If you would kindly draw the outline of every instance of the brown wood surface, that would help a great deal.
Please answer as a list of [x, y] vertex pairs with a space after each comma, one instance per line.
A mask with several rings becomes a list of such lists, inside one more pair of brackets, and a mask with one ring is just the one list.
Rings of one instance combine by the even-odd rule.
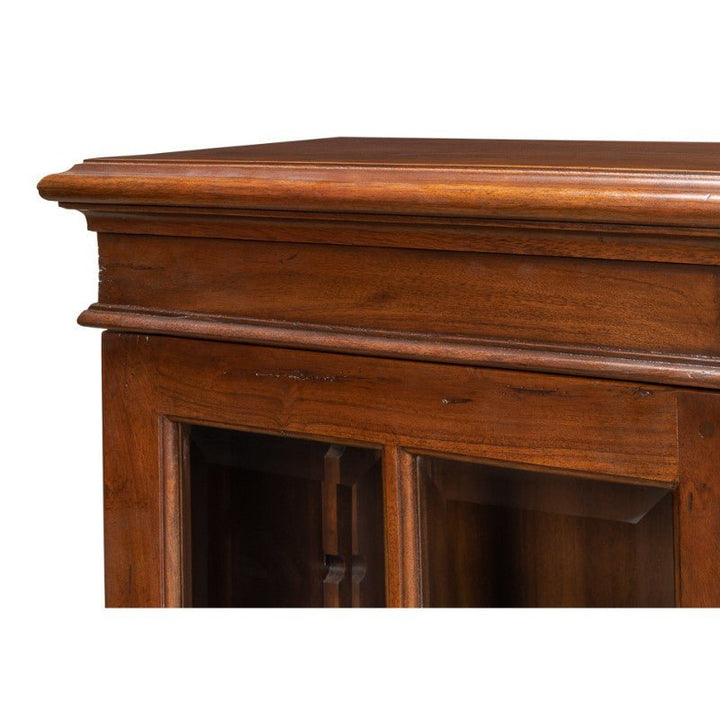
[[720, 607], [720, 473], [720, 396], [716, 393], [687, 392], [680, 395], [678, 404], [680, 435], [680, 481], [677, 504], [680, 603], [687, 607]]
[[[109, 606], [178, 606], [192, 602], [230, 604], [266, 601], [281, 585], [251, 597], [238, 583], [237, 557], [224, 549], [229, 537], [258, 546], [249, 521], [239, 525], [229, 506], [269, 505], [284, 486], [321, 525], [315, 491], [323, 477], [313, 465], [305, 494], [293, 484], [292, 453], [281, 462], [254, 438], [258, 458], [241, 489], [235, 466], [190, 458], [188, 424], [196, 423], [369, 447], [383, 456], [360, 482], [337, 486], [339, 550], [366, 585], [343, 588], [342, 604], [390, 604], [643, 604], [720, 605], [720, 497], [714, 475], [720, 446], [720, 277], [720, 143], [625, 143], [335, 138], [305, 142], [90, 160], [39, 182], [40, 195], [83, 212], [100, 237], [100, 298], [79, 319], [84, 324], [123, 332], [105, 334], [103, 356], [106, 587]], [[418, 495], [418, 453], [446, 458], [443, 462], [483, 461], [511, 479], [542, 470], [521, 492], [513, 479], [500, 489], [472, 480], [474, 469], [435, 479]], [[566, 489], [571, 475], [670, 489], [635, 525], [625, 522], [649, 497], [642, 488], [581, 494]], [[288, 603], [321, 604], [322, 590], [296, 586]], [[321, 571], [321, 530], [305, 548]], [[674, 578], [665, 561], [674, 542]], [[289, 526], [309, 529], [301, 518], [289, 517]], [[384, 534], [374, 521], [383, 505]], [[495, 579], [484, 587], [476, 578], [484, 573]], [[568, 514], [546, 509], [558, 501]], [[566, 587], [570, 574], [584, 579]]]
[[323, 585], [323, 607], [345, 607], [349, 606], [346, 589], [352, 589], [347, 581], [349, 556], [346, 540], [348, 522], [345, 522], [344, 504], [341, 499], [341, 460], [344, 450], [344, 446], [332, 445], [326, 452], [324, 458], [324, 470], [322, 482], [322, 524], [323, 552], [327, 562], [327, 558], [337, 558], [342, 565], [342, 570], [336, 582], [331, 573]]
[[380, 138], [338, 137], [297, 141], [109, 158], [96, 158], [89, 162], [117, 161], [122, 162], [174, 162], [231, 164], [238, 163], [326, 164], [346, 166], [351, 165], [382, 165], [452, 167], [494, 167], [593, 169], [608, 171], [615, 169], [711, 172], [720, 170], [720, 143], [589, 141], [502, 140], [464, 139]]
[[509, 343], [535, 343], [543, 347], [574, 346], [579, 353], [594, 348], [676, 355], [720, 355], [720, 304], [717, 268], [689, 265], [530, 257], [499, 254], [435, 252], [429, 261], [427, 253], [419, 250], [101, 234], [99, 302], [105, 305], [152, 308], [173, 311], [360, 329], [370, 335], [374, 330], [469, 338]]
[[720, 389], [718, 345], [718, 278], [720, 227], [717, 210], [720, 144], [427, 140], [337, 139], [87, 161], [70, 172], [42, 180], [40, 193], [83, 211], [102, 238], [100, 302], [82, 315], [82, 323], [112, 329], [459, 363]]
[[422, 216], [411, 217], [318, 212], [310, 214], [286, 211], [175, 208], [156, 206], [142, 208], [118, 205], [62, 203], [63, 207], [82, 211], [87, 219], [88, 229], [104, 233], [213, 238], [377, 247], [400, 247], [413, 249], [534, 255], [554, 257], [582, 257], [614, 260], [716, 265], [720, 264], [717, 242], [720, 238], [720, 228], [678, 228], [656, 226], [595, 224], [573, 222], [503, 221], [483, 219], [447, 219]]
[[[420, 439], [424, 447], [446, 454], [463, 455], [672, 483], [678, 480], [676, 398], [673, 390], [606, 381], [589, 380], [369, 358], [351, 358], [336, 354], [262, 348], [149, 336], [145, 346], [153, 364], [153, 384], [165, 399], [163, 414], [190, 418], [203, 416], [203, 408], [211, 408], [216, 423], [243, 424], [271, 432], [284, 431], [362, 444], [385, 445], [392, 442], [412, 449]], [[134, 341], [118, 334], [116, 343]]]
[[191, 605], [192, 587], [191, 535], [190, 466], [188, 431], [186, 427], [162, 417], [159, 421], [161, 451], [160, 480], [162, 487], [161, 509], [163, 525], [163, 555], [164, 603], [165, 607], [182, 607]]
[[673, 356], [644, 353], [626, 353], [598, 348], [584, 350], [576, 346], [545, 346], [537, 343], [495, 342], [465, 338], [379, 331], [272, 321], [262, 321], [196, 313], [178, 312], [99, 304], [93, 304], [77, 318], [81, 325], [124, 331], [282, 347], [299, 348], [373, 356], [391, 357], [465, 365], [505, 368], [627, 380], [643, 383], [659, 383], [695, 387], [720, 388], [720, 359], [690, 356]]
[[[156, 408], [155, 382], [142, 360], [132, 362], [126, 351], [113, 351], [111, 337], [103, 335], [103, 415], [104, 485], [105, 598], [107, 607], [155, 607], [176, 604], [181, 592], [177, 575], [165, 575], [165, 561], [163, 509], [165, 494], [160, 473], [160, 431], [162, 419]], [[178, 462], [164, 463], [165, 481], [178, 487], [180, 479], [170, 474], [179, 471]], [[173, 579], [177, 589], [166, 599], [165, 584]], [[177, 543], [177, 533], [172, 531], [167, 538], [168, 543]], [[135, 338], [133, 344], [141, 342], [141, 338]]]
[[656, 388], [640, 391], [632, 384], [617, 383], [375, 359], [148, 336], [104, 334], [106, 485], [106, 556], [108, 605], [158, 605], [165, 604], [163, 574], [163, 487], [159, 469], [160, 429], [164, 417], [174, 422], [210, 424], [362, 444], [388, 445], [384, 473], [388, 604], [416, 604], [418, 600], [416, 564], [418, 535], [415, 527], [411, 455], [397, 446], [459, 456], [493, 458], [661, 482], [672, 486], [677, 477], [675, 392]]
[[420, 530], [418, 524], [417, 506], [418, 502], [416, 472], [416, 461], [413, 455], [396, 445], [387, 445], [384, 449], [383, 476], [384, 482], [385, 530], [386, 558], [387, 568], [386, 575], [388, 583], [387, 589], [388, 607], [418, 607], [422, 605], [420, 562]]
[[717, 227], [720, 223], [720, 144], [646, 143], [570, 143], [522, 141], [458, 141], [349, 138], [171, 154], [89, 160], [65, 173], [45, 177], [38, 186], [43, 197], [64, 202], [120, 203], [124, 204], [377, 213], [442, 216], [556, 220]]

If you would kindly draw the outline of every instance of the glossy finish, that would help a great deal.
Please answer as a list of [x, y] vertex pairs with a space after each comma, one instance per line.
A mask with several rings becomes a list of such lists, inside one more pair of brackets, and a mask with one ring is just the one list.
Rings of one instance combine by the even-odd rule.
[[720, 380], [715, 354], [720, 354], [718, 268], [686, 264], [633, 262], [484, 253], [436, 251], [429, 263], [427, 251], [398, 248], [144, 236], [100, 233], [100, 302], [81, 317], [82, 324], [164, 333], [207, 337], [222, 332], [225, 339], [285, 345], [331, 349], [441, 361], [539, 369], [622, 378], [715, 386]]
[[[84, 213], [100, 240], [99, 300], [81, 314], [80, 323], [110, 329], [104, 340], [106, 590], [109, 606], [269, 604], [348, 606], [386, 605], [720, 605], [720, 400], [720, 144], [339, 139], [91, 160], [40, 181], [40, 194]], [[268, 584], [248, 585], [229, 543], [254, 548], [265, 578], [275, 550], [308, 581], [293, 585], [290, 571]], [[242, 459], [229, 466], [199, 454], [198, 434], [218, 432]], [[374, 457], [369, 485], [345, 481], [357, 451]], [[253, 518], [276, 530], [294, 527], [292, 542], [280, 533], [263, 546], [251, 532]], [[277, 452], [262, 450], [278, 435]]]
[[47, 177], [39, 186], [44, 198], [68, 202], [114, 202], [150, 205], [382, 213], [525, 219], [551, 219], [701, 226], [711, 226], [720, 220], [720, 152], [717, 144], [508, 142], [487, 140], [442, 141], [350, 138], [321, 140], [260, 146], [89, 160], [64, 174]]

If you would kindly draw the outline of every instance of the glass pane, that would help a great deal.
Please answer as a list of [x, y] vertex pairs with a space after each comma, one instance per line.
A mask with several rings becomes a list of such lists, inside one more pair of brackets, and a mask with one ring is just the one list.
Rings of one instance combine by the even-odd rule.
[[673, 530], [672, 493], [667, 489], [624, 484], [432, 458], [418, 457], [423, 564], [423, 604], [438, 607], [555, 607], [670, 606], [674, 604]]
[[196, 426], [190, 428], [190, 516], [192, 559], [192, 605], [198, 607], [369, 607], [385, 605], [384, 554], [381, 458], [378, 450], [334, 445], [306, 440]]

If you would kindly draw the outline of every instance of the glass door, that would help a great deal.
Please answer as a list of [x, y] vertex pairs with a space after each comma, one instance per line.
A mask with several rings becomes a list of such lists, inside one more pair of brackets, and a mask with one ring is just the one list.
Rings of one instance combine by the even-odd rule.
[[385, 575], [381, 456], [380, 450], [200, 426], [189, 427], [189, 506], [185, 526], [190, 528], [191, 571], [192, 605], [198, 607], [367, 607], [385, 605]]
[[422, 568], [423, 605], [441, 607], [515, 607], [670, 606], [674, 605], [673, 494], [668, 489], [419, 456], [417, 462]]

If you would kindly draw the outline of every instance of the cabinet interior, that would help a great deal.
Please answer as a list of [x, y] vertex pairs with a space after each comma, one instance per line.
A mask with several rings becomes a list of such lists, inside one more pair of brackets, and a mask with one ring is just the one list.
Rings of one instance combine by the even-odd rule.
[[426, 457], [420, 457], [418, 467], [424, 605], [440, 607], [658, 607], [674, 605], [673, 496], [669, 489], [626, 484]]
[[[671, 489], [419, 455], [414, 461], [423, 605], [433, 607], [659, 607], [675, 605], [673, 495]], [[385, 605], [385, 548], [381, 451], [296, 438], [192, 425], [189, 429], [189, 487], [185, 526], [191, 532], [188, 604], [198, 607], [379, 607]]]
[[193, 607], [348, 607], [381, 606], [385, 604], [385, 575], [380, 451], [299, 439], [197, 426], [189, 430], [190, 460], [190, 507], [185, 510], [190, 515], [192, 592]]

